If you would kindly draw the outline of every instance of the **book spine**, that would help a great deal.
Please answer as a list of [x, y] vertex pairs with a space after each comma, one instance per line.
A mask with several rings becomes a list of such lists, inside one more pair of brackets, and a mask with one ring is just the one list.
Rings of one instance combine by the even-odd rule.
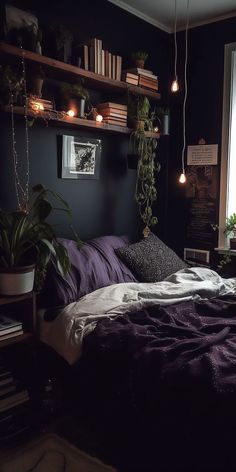
[[95, 72], [95, 51], [94, 46], [89, 46], [89, 67], [90, 71]]
[[101, 75], [102, 73], [102, 41], [98, 39], [97, 40], [97, 73]]
[[112, 78], [112, 55], [109, 51], [108, 55], [109, 53], [108, 66], [108, 77], [111, 78]]
[[102, 76], [105, 76], [105, 52], [102, 48]]
[[116, 77], [116, 56], [114, 55], [112, 55], [112, 79], [114, 79], [115, 81]]
[[107, 50], [105, 50], [105, 76], [109, 77], [109, 51]]
[[84, 68], [85, 70], [89, 70], [89, 56], [88, 45], [85, 44], [84, 47]]
[[116, 80], [120, 81], [121, 80], [122, 64], [122, 57], [118, 55], [117, 57], [117, 61], [116, 65], [117, 63], [116, 72]]

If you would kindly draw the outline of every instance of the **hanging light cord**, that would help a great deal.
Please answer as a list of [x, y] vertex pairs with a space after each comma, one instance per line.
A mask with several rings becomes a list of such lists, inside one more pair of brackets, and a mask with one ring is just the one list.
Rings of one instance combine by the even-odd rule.
[[174, 31], [174, 36], [175, 54], [174, 71], [174, 75], [176, 82], [177, 80], [177, 54], [178, 56], [177, 47], [177, 37], [176, 33], [177, 27], [177, 0], [175, 0], [175, 14]]
[[187, 78], [187, 73], [188, 53], [188, 38], [189, 18], [189, 0], [187, 0], [187, 18], [186, 22], [185, 41], [185, 58], [184, 75], [185, 91], [183, 105], [183, 138], [182, 159], [182, 170], [183, 174], [185, 174], [184, 153], [185, 153], [186, 143], [186, 104], [188, 91]]

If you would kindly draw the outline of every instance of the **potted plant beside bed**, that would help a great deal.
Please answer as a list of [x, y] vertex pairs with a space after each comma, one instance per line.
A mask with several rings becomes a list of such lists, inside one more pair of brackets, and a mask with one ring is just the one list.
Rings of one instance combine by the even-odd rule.
[[[29, 202], [27, 210], [4, 211], [0, 209], [0, 293], [6, 295], [17, 295], [29, 292], [33, 289], [34, 281], [34, 274], [36, 277], [36, 289], [41, 289], [43, 284], [46, 268], [52, 254], [56, 259], [59, 271], [63, 274], [66, 274], [70, 267], [70, 262], [66, 249], [56, 240], [53, 228], [47, 220], [54, 210], [59, 210], [63, 211], [70, 217], [71, 213], [67, 203], [57, 194], [39, 184], [33, 188], [32, 197]], [[49, 200], [50, 196], [61, 204], [55, 208]]]
[[226, 219], [226, 224], [224, 232], [228, 237], [229, 235], [230, 249], [236, 250], [236, 213], [234, 213], [227, 218]]

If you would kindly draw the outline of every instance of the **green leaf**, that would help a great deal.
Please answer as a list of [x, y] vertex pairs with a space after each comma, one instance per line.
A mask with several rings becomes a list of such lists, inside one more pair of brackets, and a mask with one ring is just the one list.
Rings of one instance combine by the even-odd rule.
[[41, 199], [37, 208], [37, 215], [40, 221], [42, 221], [46, 219], [52, 211], [53, 208], [51, 204], [48, 200], [44, 199]]

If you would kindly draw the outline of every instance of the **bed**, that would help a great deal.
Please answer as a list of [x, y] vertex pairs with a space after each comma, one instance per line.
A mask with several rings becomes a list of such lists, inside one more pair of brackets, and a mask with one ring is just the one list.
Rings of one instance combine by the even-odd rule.
[[[234, 462], [236, 367], [236, 278], [224, 279], [212, 269], [188, 266], [152, 233], [148, 238], [130, 246], [126, 237], [103, 237], [92, 240], [78, 253], [74, 242], [62, 240], [71, 255], [72, 269], [66, 280], [62, 280], [56, 271], [56, 266], [51, 267], [46, 286], [50, 291], [51, 307], [41, 311], [40, 339], [55, 350], [71, 367], [75, 381], [72, 395], [75, 407], [82, 403], [96, 420], [103, 422], [108, 438], [119, 453], [120, 470], [135, 471], [211, 471], [235, 470]], [[79, 383], [79, 398], [76, 387]]]

